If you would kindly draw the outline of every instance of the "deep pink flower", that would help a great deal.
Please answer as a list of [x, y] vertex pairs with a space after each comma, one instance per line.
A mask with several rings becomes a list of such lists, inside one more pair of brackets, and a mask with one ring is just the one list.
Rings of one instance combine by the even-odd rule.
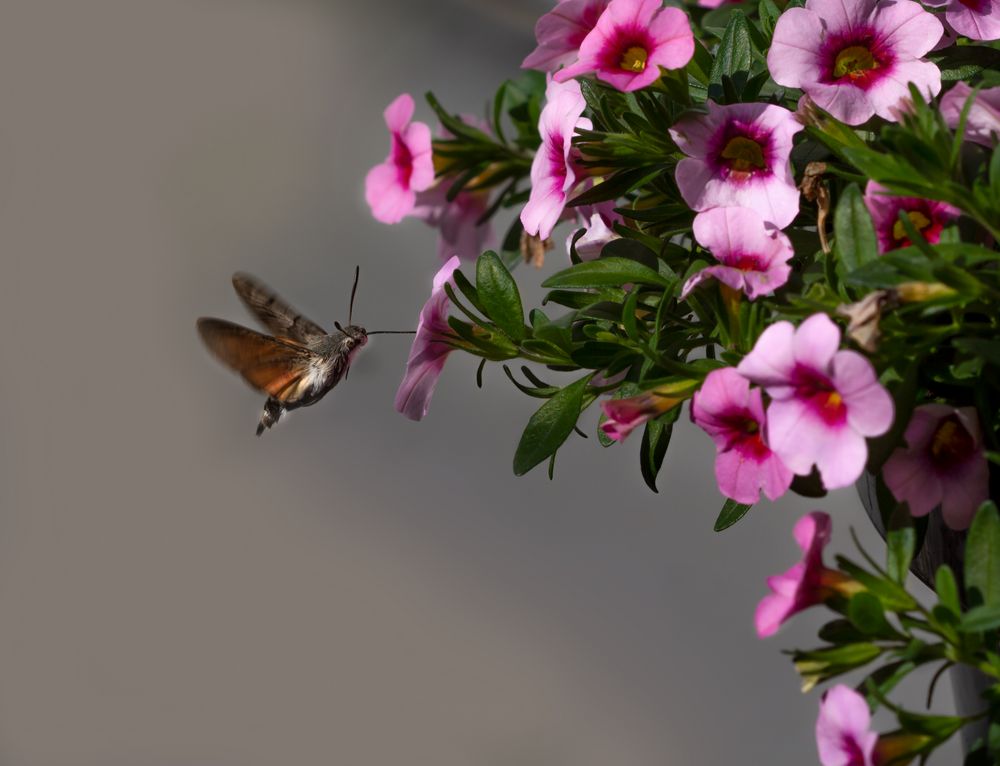
[[871, 714], [865, 698], [853, 689], [843, 684], [838, 684], [829, 689], [823, 696], [816, 725], [816, 737], [820, 763], [824, 766], [875, 766], [875, 753], [879, 735], [871, 730]]
[[427, 413], [430, 401], [446, 360], [452, 349], [447, 340], [451, 334], [447, 319], [450, 302], [444, 288], [446, 283], [452, 282], [453, 273], [459, 266], [460, 260], [458, 256], [452, 256], [434, 276], [431, 296], [421, 310], [418, 325], [407, 363], [404, 377], [396, 394], [395, 405], [396, 410], [412, 420], [421, 420]]
[[523, 209], [520, 217], [526, 233], [547, 240], [562, 214], [569, 196], [579, 182], [577, 165], [578, 151], [570, 144], [577, 128], [592, 129], [592, 121], [581, 116], [587, 106], [577, 82], [559, 83], [551, 80], [546, 91], [546, 104], [540, 115], [539, 130], [542, 140], [533, 161], [530, 174], [531, 188], [529, 200]]
[[924, 516], [940, 504], [946, 525], [959, 531], [968, 527], [979, 507], [989, 496], [988, 464], [983, 450], [981, 429], [976, 409], [972, 407], [955, 408], [941, 404], [926, 404], [915, 409], [904, 435], [906, 446], [897, 448], [883, 467], [883, 476], [886, 484], [898, 501], [907, 503], [913, 516]]
[[681, 384], [669, 384], [645, 391], [633, 397], [617, 399], [610, 399], [600, 402], [607, 419], [601, 426], [602, 431], [610, 438], [617, 441], [622, 441], [637, 427], [681, 404], [687, 396], [685, 392], [691, 384], [687, 381]]
[[434, 182], [431, 130], [426, 124], [411, 121], [415, 106], [411, 95], [404, 93], [395, 99], [384, 112], [384, 118], [391, 135], [390, 153], [384, 162], [371, 169], [366, 176], [365, 187], [366, 200], [376, 220], [385, 223], [397, 223], [413, 211], [416, 200], [416, 193], [429, 188]]
[[696, 6], [707, 8], [716, 8], [721, 6], [727, 2], [733, 2], [735, 3], [742, 2], [742, 0], [697, 0]]
[[[575, 216], [581, 228], [585, 230], [585, 234], [576, 241], [576, 251], [581, 260], [593, 260], [599, 257], [601, 252], [606, 244], [621, 237], [614, 230], [614, 224], [621, 222], [621, 216], [614, 212], [616, 202], [610, 201], [594, 205], [585, 205], [574, 208]], [[566, 243], [567, 253], [570, 253], [578, 228], [568, 235]]]
[[880, 253], [912, 245], [899, 216], [900, 211], [904, 211], [913, 225], [922, 235], [926, 241], [933, 244], [939, 242], [943, 228], [960, 216], [960, 211], [947, 203], [919, 198], [890, 196], [885, 188], [873, 181], [869, 181], [866, 187], [864, 198], [867, 207], [872, 216], [878, 240]]
[[793, 535], [803, 554], [802, 560], [782, 574], [769, 577], [767, 583], [771, 593], [763, 598], [756, 609], [755, 624], [759, 637], [764, 638], [773, 635], [784, 622], [795, 614], [824, 601], [836, 592], [848, 594], [859, 589], [857, 583], [841, 573], [824, 567], [822, 556], [823, 549], [830, 541], [831, 523], [829, 515], [819, 511], [813, 511], [800, 519], [794, 527]]
[[759, 214], [749, 208], [737, 207], [720, 207], [696, 215], [693, 224], [694, 236], [700, 245], [709, 250], [721, 265], [707, 267], [690, 277], [684, 285], [680, 296], [683, 300], [697, 285], [709, 278], [714, 278], [735, 290], [743, 291], [751, 301], [758, 296], [770, 294], [787, 282], [791, 269], [787, 262], [795, 255], [789, 239], [778, 230], [766, 227]]
[[760, 389], [751, 390], [749, 382], [733, 368], [722, 368], [711, 372], [706, 378], [701, 388], [694, 396], [691, 407], [691, 419], [710, 435], [717, 448], [715, 467], [716, 480], [721, 493], [739, 503], [752, 504], [758, 502], [761, 489], [770, 500], [775, 500], [784, 494], [792, 483], [793, 474], [768, 447], [764, 439], [765, 416]]
[[943, 34], [943, 26], [936, 17], [911, 0], [806, 0], [805, 7], [789, 8], [778, 19], [767, 61], [773, 79], [780, 85], [801, 89], [819, 106], [849, 125], [859, 125], [876, 114], [890, 121], [897, 121], [895, 109], [909, 98], [908, 83], [914, 83], [927, 99], [935, 96], [941, 89], [941, 75], [937, 66], [920, 58], [933, 48]]
[[992, 41], [1000, 39], [1000, 0], [927, 0], [927, 5], [945, 8], [945, 20], [948, 26], [960, 34], [975, 40], [984, 41]]
[[689, 117], [678, 122], [670, 130], [671, 137], [688, 157], [681, 160], [676, 167], [676, 181], [684, 201], [695, 211], [705, 211], [717, 207], [745, 207], [756, 211], [765, 221], [780, 229], [790, 224], [799, 211], [799, 191], [792, 176], [789, 161], [793, 136], [804, 128], [791, 111], [778, 106], [760, 103], [724, 105], [707, 102], [708, 115]]
[[851, 485], [860, 477], [867, 459], [866, 437], [878, 436], [888, 431], [893, 419], [893, 402], [888, 392], [879, 382], [870, 362], [856, 351], [838, 351], [841, 338], [840, 330], [826, 314], [813, 314], [796, 329], [790, 322], [782, 321], [769, 326], [759, 338], [753, 350], [739, 363], [738, 371], [755, 383], [763, 386], [772, 400], [767, 410], [767, 433], [770, 447], [796, 475], [808, 475], [815, 464], [826, 489], [832, 489]]
[[462, 191], [451, 201], [447, 201], [447, 193], [450, 183], [449, 179], [444, 179], [433, 187], [417, 195], [413, 216], [422, 220], [439, 231], [438, 252], [443, 261], [454, 254], [467, 261], [475, 261], [483, 251], [491, 248], [495, 240], [494, 230], [490, 221], [477, 225], [478, 220], [488, 208], [490, 194], [486, 191]]
[[[989, 148], [995, 147], [1000, 139], [1000, 86], [991, 88], [983, 89], [978, 92], [968, 113], [965, 128], [965, 139]], [[941, 98], [940, 111], [946, 122], [953, 129], [957, 128], [962, 110], [973, 90], [960, 80]], [[1000, 8], [995, 12], [1000, 19]]]
[[538, 44], [535, 50], [523, 60], [521, 67], [548, 72], [553, 72], [576, 59], [581, 44], [594, 27], [610, 0], [562, 0], [554, 9], [541, 17], [535, 25], [535, 36]]
[[668, 69], [679, 69], [687, 64], [694, 52], [694, 38], [687, 16], [680, 8], [663, 7], [661, 0], [611, 0], [595, 26], [580, 45], [578, 61], [555, 73], [555, 79], [561, 82], [591, 72], [617, 89], [627, 92], [643, 88], [659, 79], [661, 67]]

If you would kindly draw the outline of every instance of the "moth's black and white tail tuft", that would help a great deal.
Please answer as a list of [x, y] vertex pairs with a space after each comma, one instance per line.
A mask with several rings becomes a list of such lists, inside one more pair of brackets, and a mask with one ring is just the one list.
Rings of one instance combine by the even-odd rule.
[[285, 411], [284, 406], [277, 400], [273, 398], [269, 398], [266, 402], [255, 434], [259, 437], [265, 430], [270, 428], [277, 423]]

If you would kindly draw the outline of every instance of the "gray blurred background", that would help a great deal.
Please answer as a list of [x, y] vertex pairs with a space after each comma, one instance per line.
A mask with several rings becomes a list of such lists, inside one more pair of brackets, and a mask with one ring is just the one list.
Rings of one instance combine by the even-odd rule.
[[[392, 336], [374, 338], [341, 388], [259, 440], [252, 436], [263, 400], [213, 361], [196, 338], [194, 319], [208, 313], [247, 323], [228, 280], [237, 268], [257, 273], [322, 325], [345, 319], [352, 266], [363, 265], [355, 318], [370, 328], [411, 328], [437, 266], [435, 234], [417, 221], [386, 228], [371, 220], [361, 194], [364, 172], [388, 151], [380, 111], [402, 90], [418, 96], [418, 117], [432, 118], [419, 96], [431, 87], [453, 111], [481, 112], [488, 96], [532, 47], [531, 25], [547, 2], [281, 0], [5, 0], [0, 3], [0, 315], [3, 319], [0, 444], [0, 758], [2, 766], [286, 766], [420, 764], [439, 766], [606, 766], [610, 764], [813, 764], [817, 695], [801, 696], [792, 666], [778, 650], [811, 644], [818, 615], [806, 616], [770, 642], [756, 639], [751, 618], [767, 577], [796, 560], [791, 524], [815, 503], [793, 499], [759, 507], [743, 524], [721, 535], [711, 532], [718, 507], [709, 439], [688, 424], [679, 427], [655, 496], [642, 485], [637, 466], [638, 437], [610, 450], [574, 437], [560, 454], [553, 483], [540, 470], [516, 480], [509, 467], [520, 430], [537, 403], [515, 392], [496, 368], [477, 391], [474, 360], [452, 356], [426, 421], [411, 424], [391, 408], [410, 341]], [[848, 524], [879, 550], [852, 491], [820, 502], [835, 515], [835, 549], [848, 551]], [[534, 297], [542, 274], [524, 269], [518, 277]], [[543, 274], [566, 262], [557, 249]]]

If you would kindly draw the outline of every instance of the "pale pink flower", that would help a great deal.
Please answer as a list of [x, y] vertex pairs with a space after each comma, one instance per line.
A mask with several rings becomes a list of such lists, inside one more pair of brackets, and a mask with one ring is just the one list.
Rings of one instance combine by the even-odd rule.
[[[965, 128], [965, 139], [989, 148], [995, 147], [1000, 139], [1000, 86], [981, 90], [977, 93], [968, 113]], [[949, 127], [956, 129], [965, 104], [973, 90], [965, 83], [959, 81], [941, 98], [940, 111]], [[995, 12], [1000, 19], [1000, 9]]]
[[556, 80], [561, 82], [585, 74], [596, 73], [597, 77], [618, 89], [627, 92], [643, 88], [659, 79], [661, 67], [667, 69], [679, 69], [687, 64], [694, 52], [694, 38], [687, 16], [681, 9], [673, 7], [663, 8], [661, 0], [611, 0], [595, 26], [580, 45], [578, 61], [555, 73]]
[[794, 135], [803, 129], [791, 111], [775, 105], [759, 103], [723, 105], [707, 102], [708, 114], [681, 119], [670, 130], [671, 137], [687, 156], [677, 164], [676, 181], [684, 201], [695, 211], [705, 211], [717, 207], [745, 207], [756, 211], [765, 221], [780, 229], [789, 225], [798, 213], [800, 194], [792, 176], [789, 160]]
[[371, 169], [366, 176], [365, 187], [366, 200], [376, 220], [390, 224], [397, 223], [413, 211], [416, 200], [416, 193], [427, 189], [433, 184], [434, 176], [431, 131], [425, 123], [411, 122], [415, 106], [411, 95], [404, 93], [395, 99], [384, 112], [384, 118], [391, 137], [390, 153], [384, 162]]
[[449, 259], [435, 275], [431, 296], [421, 310], [417, 328], [407, 363], [405, 373], [395, 398], [395, 409], [412, 420], [421, 420], [427, 413], [430, 401], [446, 360], [452, 349], [447, 341], [452, 334], [448, 322], [448, 312], [450, 301], [445, 290], [445, 285], [453, 282], [453, 273], [459, 268], [460, 260], [457, 255]]
[[[621, 236], [614, 231], [614, 224], [621, 221], [621, 216], [614, 212], [615, 202], [611, 201], [594, 205], [586, 205], [573, 208], [578, 223], [585, 231], [584, 235], [577, 240], [575, 245], [577, 254], [581, 260], [593, 260], [599, 257], [605, 245]], [[567, 235], [566, 247], [567, 253], [571, 252], [574, 238], [579, 228]]]
[[742, 0], [697, 0], [696, 6], [707, 8], [717, 8], [728, 2], [733, 2], [735, 3], [742, 2]]
[[580, 181], [577, 164], [579, 153], [572, 145], [571, 141], [578, 128], [589, 130], [593, 127], [591, 120], [581, 117], [587, 105], [576, 81], [561, 83], [550, 81], [546, 93], [546, 104], [541, 113], [539, 123], [541, 142], [533, 161], [530, 173], [531, 187], [529, 200], [521, 212], [520, 218], [526, 232], [543, 240], [548, 239], [562, 214], [570, 194]]
[[912, 245], [903, 224], [899, 219], [899, 211], [904, 211], [910, 221], [926, 241], [933, 244], [939, 242], [943, 228], [960, 216], [960, 211], [947, 203], [920, 198], [891, 196], [885, 188], [873, 181], [869, 181], [866, 187], [864, 199], [874, 223], [880, 253]]
[[838, 350], [841, 338], [840, 330], [826, 314], [813, 314], [796, 329], [790, 322], [782, 321], [769, 326], [737, 368], [740, 373], [765, 389], [772, 400], [767, 410], [767, 434], [770, 447], [796, 475], [808, 475], [816, 465], [825, 488], [832, 489], [852, 485], [860, 476], [867, 460], [867, 437], [877, 437], [889, 429], [893, 420], [893, 400], [880, 383], [870, 362], [856, 351]]
[[829, 515], [820, 511], [814, 511], [799, 519], [793, 530], [793, 536], [803, 553], [803, 559], [782, 574], [767, 578], [767, 584], [771, 592], [760, 601], [755, 613], [755, 626], [759, 637], [765, 638], [774, 634], [782, 624], [795, 614], [824, 601], [836, 592], [849, 592], [856, 589], [857, 583], [841, 573], [825, 567], [822, 560], [823, 550], [830, 540], [831, 522]]
[[595, 26], [610, 0], [561, 0], [554, 9], [541, 17], [535, 25], [536, 49], [523, 60], [522, 68], [553, 72], [576, 59], [581, 43]]
[[806, 0], [805, 7], [788, 8], [778, 19], [767, 61], [773, 79], [780, 85], [801, 89], [820, 107], [848, 125], [858, 125], [877, 115], [891, 121], [897, 121], [897, 109], [909, 99], [908, 83], [914, 83], [927, 99], [935, 96], [941, 89], [941, 75], [937, 66], [920, 58], [933, 49], [943, 33], [943, 26], [936, 17], [911, 0]]
[[444, 179], [433, 187], [417, 195], [413, 216], [438, 229], [439, 234], [438, 245], [439, 256], [444, 260], [456, 253], [464, 261], [475, 261], [484, 250], [490, 249], [495, 241], [495, 234], [490, 220], [478, 225], [478, 220], [489, 207], [489, 191], [462, 191], [451, 201], [446, 200], [450, 183], [448, 179]]
[[632, 397], [606, 400], [600, 403], [607, 419], [601, 426], [602, 431], [610, 438], [617, 441], [622, 441], [637, 427], [681, 404], [687, 396], [678, 395], [678, 388], [669, 384], [646, 391]]
[[712, 439], [716, 446], [715, 476], [720, 493], [739, 503], [752, 504], [758, 502], [761, 489], [770, 500], [775, 500], [787, 491], [794, 475], [768, 447], [765, 440], [765, 416], [760, 389], [751, 390], [749, 382], [733, 368], [722, 368], [711, 372], [706, 378], [701, 388], [694, 396], [691, 407], [691, 417]]
[[838, 684], [829, 689], [823, 696], [816, 725], [816, 739], [821, 766], [875, 766], [876, 759], [875, 753], [879, 735], [871, 730], [871, 714], [865, 698], [853, 689], [843, 684]]
[[946, 525], [956, 530], [967, 529], [980, 505], [989, 497], [989, 480], [988, 465], [983, 449], [981, 427], [976, 409], [972, 407], [955, 408], [941, 404], [926, 404], [915, 409], [904, 435], [906, 446], [897, 448], [883, 467], [883, 477], [887, 486], [898, 501], [907, 503], [911, 514], [916, 517], [924, 516], [940, 504]]
[[750, 300], [763, 295], [769, 295], [787, 282], [791, 269], [788, 263], [795, 253], [788, 238], [778, 230], [766, 227], [759, 214], [749, 208], [737, 207], [720, 207], [698, 214], [693, 221], [694, 236], [700, 245], [710, 251], [720, 265], [707, 267], [693, 275], [685, 282], [680, 296], [683, 300], [696, 286], [707, 279], [714, 278], [731, 288], [745, 293]]
[[975, 40], [984, 41], [992, 41], [1000, 39], [1000, 0], [927, 0], [927, 5], [945, 9], [945, 22], [958, 33]]

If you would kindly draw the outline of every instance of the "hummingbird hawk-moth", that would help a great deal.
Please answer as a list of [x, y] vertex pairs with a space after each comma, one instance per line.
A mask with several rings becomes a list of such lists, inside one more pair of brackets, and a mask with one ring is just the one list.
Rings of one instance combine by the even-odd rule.
[[196, 321], [199, 334], [210, 352], [223, 364], [241, 375], [249, 385], [267, 396], [256, 432], [257, 437], [277, 423], [285, 412], [317, 403], [346, 376], [355, 355], [367, 342], [369, 335], [394, 332], [390, 331], [369, 332], [363, 327], [351, 323], [359, 272], [356, 268], [347, 326], [335, 322], [335, 331], [330, 333], [295, 310], [262, 282], [244, 273], [235, 273], [232, 281], [237, 294], [247, 308], [273, 335], [268, 335], [222, 319], [202, 317]]

